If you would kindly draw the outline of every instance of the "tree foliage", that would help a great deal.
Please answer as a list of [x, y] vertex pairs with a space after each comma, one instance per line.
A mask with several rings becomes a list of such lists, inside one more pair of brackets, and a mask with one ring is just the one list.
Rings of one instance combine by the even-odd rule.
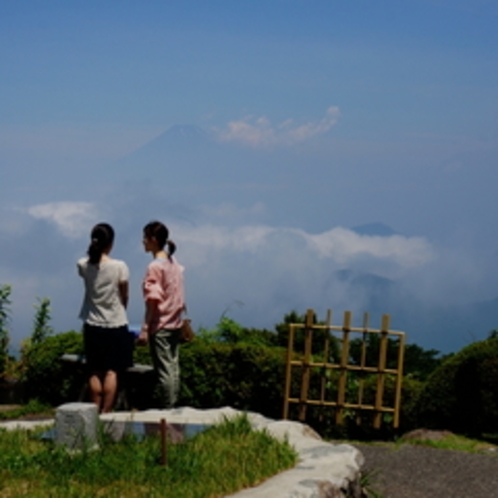
[[479, 436], [484, 433], [498, 433], [498, 339], [493, 338], [474, 343], [446, 359], [430, 376], [420, 394], [417, 404], [417, 418], [419, 423], [429, 428], [448, 429], [458, 433]]
[[[403, 375], [408, 375], [417, 380], [426, 380], [429, 375], [441, 364], [442, 360], [439, 351], [434, 349], [426, 350], [415, 344], [409, 344], [405, 346], [403, 366]], [[367, 334], [365, 341], [365, 364], [369, 366], [375, 366], [379, 364], [380, 345], [381, 337], [377, 334]], [[386, 368], [398, 368], [399, 340], [389, 337], [387, 339]], [[356, 365], [361, 365], [362, 347], [363, 338], [357, 338], [350, 341], [350, 352], [351, 362]]]
[[40, 342], [33, 344], [29, 347], [29, 352], [23, 359], [24, 363], [24, 375], [25, 391], [28, 399], [36, 399], [54, 406], [62, 403], [77, 400], [85, 381], [85, 374], [82, 368], [76, 368], [72, 365], [64, 363], [61, 358], [64, 353], [83, 354], [83, 343], [81, 333], [71, 331], [46, 337]]
[[[275, 331], [246, 328], [226, 316], [222, 316], [218, 324], [211, 329], [198, 329], [195, 341], [183, 346], [180, 351], [181, 379], [180, 404], [200, 408], [209, 408], [229, 405], [242, 410], [255, 411], [273, 418], [280, 418], [282, 413], [289, 324], [304, 322], [305, 316], [292, 311], [275, 327]], [[62, 353], [83, 353], [82, 334], [70, 332], [54, 335], [41, 333], [36, 340], [29, 344], [29, 354], [24, 356], [26, 389], [29, 397], [56, 404], [77, 399], [86, 380], [84, 370], [62, 363]], [[425, 379], [429, 376], [429, 383], [434, 383], [434, 367], [438, 372], [443, 361], [436, 350], [427, 350], [415, 345], [408, 345], [405, 352], [405, 374], [402, 390], [401, 423], [403, 430], [409, 430], [424, 422], [418, 415], [424, 411], [431, 416], [450, 414], [443, 421], [451, 420], [454, 415], [454, 407], [449, 407], [441, 399], [447, 394], [451, 399], [451, 387], [456, 374], [426, 390]], [[132, 408], [143, 409], [154, 407], [154, 377], [153, 372], [126, 377], [128, 395]], [[376, 375], [359, 372], [348, 372], [346, 401], [355, 402], [361, 381], [363, 385], [363, 403], [372, 404], [375, 398]], [[337, 398], [339, 371], [327, 371], [325, 376], [320, 366], [311, 370], [310, 387], [310, 398], [319, 400], [325, 380], [328, 401]], [[306, 421], [322, 434], [333, 434], [335, 420], [333, 408], [309, 406]], [[338, 362], [341, 340], [326, 330], [313, 330], [313, 356], [321, 362], [325, 340], [329, 340], [329, 361]], [[343, 436], [369, 437], [364, 429], [370, 427], [369, 414], [346, 410], [346, 428]], [[366, 366], [377, 366], [380, 342], [376, 334], [368, 334]], [[147, 346], [135, 347], [134, 363], [152, 364]], [[392, 401], [395, 390], [395, 376], [386, 376], [384, 400], [388, 405]], [[304, 329], [297, 329], [293, 355], [298, 359], [304, 352]], [[362, 346], [358, 339], [350, 342], [350, 362], [359, 364]], [[398, 346], [396, 341], [388, 338], [388, 368], [397, 360]], [[300, 397], [301, 373], [296, 371], [291, 380], [291, 397]], [[37, 323], [44, 327], [48, 324], [49, 313], [44, 313]], [[361, 415], [362, 427], [357, 426], [358, 415]], [[387, 419], [385, 427], [391, 427]], [[375, 437], [383, 437], [377, 432]]]
[[5, 371], [7, 365], [8, 359], [9, 333], [9, 326], [11, 311], [11, 302], [10, 297], [12, 289], [10, 285], [7, 284], [0, 286], [0, 376], [2, 376]]
[[31, 344], [34, 345], [40, 343], [53, 333], [53, 329], [50, 325], [51, 317], [51, 310], [50, 306], [51, 302], [49, 298], [38, 298], [38, 304], [35, 304], [35, 308], [36, 312], [34, 317], [33, 330], [31, 337]]
[[211, 329], [200, 328], [197, 334], [197, 338], [207, 343], [243, 344], [250, 344], [264, 346], [273, 346], [277, 345], [277, 339], [275, 333], [264, 329], [245, 328], [235, 321], [223, 315], [217, 325]]
[[[339, 348], [337, 338], [331, 334], [329, 330], [325, 329], [315, 329], [312, 333], [312, 342], [311, 346], [312, 354], [324, 359], [325, 346], [328, 340], [328, 361], [337, 361]], [[291, 324], [305, 324], [306, 314], [300, 314], [294, 310], [289, 313], [284, 315], [283, 321], [275, 326], [277, 337], [277, 345], [287, 348], [289, 339], [290, 327]], [[293, 351], [300, 354], [304, 353], [305, 345], [305, 328], [295, 328], [293, 343]], [[317, 320], [316, 315], [313, 315], [313, 324], [323, 325], [326, 323]]]

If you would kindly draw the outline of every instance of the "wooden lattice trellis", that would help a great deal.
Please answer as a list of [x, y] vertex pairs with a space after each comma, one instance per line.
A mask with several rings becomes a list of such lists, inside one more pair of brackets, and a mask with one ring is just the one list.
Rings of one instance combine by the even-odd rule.
[[[289, 404], [298, 403], [298, 419], [304, 423], [308, 406], [330, 407], [335, 409], [335, 423], [342, 424], [346, 410], [351, 410], [359, 414], [363, 412], [373, 412], [373, 428], [381, 428], [383, 414], [392, 414], [392, 423], [394, 428], [399, 428], [399, 421], [405, 340], [404, 332], [389, 330], [390, 322], [390, 315], [383, 315], [380, 329], [370, 329], [368, 313], [364, 314], [363, 327], [352, 327], [352, 314], [349, 310], [345, 312], [342, 326], [332, 326], [332, 312], [328, 310], [326, 324], [314, 324], [314, 310], [307, 310], [305, 324], [290, 324], [287, 356], [283, 419], [289, 418]], [[368, 334], [376, 334], [379, 340], [378, 364], [374, 365], [366, 365]], [[323, 358], [320, 362], [312, 352], [313, 331], [327, 330], [323, 351]], [[352, 334], [361, 334], [362, 344], [359, 364], [350, 364], [350, 343]], [[376, 384], [374, 403], [365, 403], [364, 398], [365, 388], [364, 375], [377, 375]], [[387, 368], [388, 337], [397, 337], [397, 349], [396, 368]], [[387, 407], [384, 402], [385, 380], [387, 375], [395, 377], [395, 383], [393, 403]], [[338, 372], [337, 387], [337, 395], [335, 400], [328, 399], [327, 379], [329, 370]], [[314, 399], [309, 399], [310, 385], [310, 377], [313, 369], [320, 372], [319, 396]], [[295, 335], [297, 329], [304, 329], [304, 351], [300, 359], [295, 359], [294, 346]], [[346, 397], [348, 375], [356, 375], [358, 387], [356, 402], [352, 402]], [[291, 397], [291, 386], [294, 372], [301, 373], [300, 397]], [[337, 361], [330, 361], [330, 347], [334, 332], [343, 333], [341, 338], [334, 338], [339, 348]]]

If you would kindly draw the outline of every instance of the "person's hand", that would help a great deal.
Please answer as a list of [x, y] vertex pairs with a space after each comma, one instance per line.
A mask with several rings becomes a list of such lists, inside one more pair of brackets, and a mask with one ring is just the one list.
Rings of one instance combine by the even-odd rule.
[[145, 330], [141, 330], [141, 331], [137, 338], [137, 344], [142, 345], [144, 345], [148, 343], [148, 334]]

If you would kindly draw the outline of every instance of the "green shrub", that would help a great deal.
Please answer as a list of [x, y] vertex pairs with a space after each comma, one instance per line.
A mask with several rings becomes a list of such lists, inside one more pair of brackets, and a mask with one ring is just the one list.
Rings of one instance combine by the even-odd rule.
[[229, 405], [237, 409], [255, 411], [270, 417], [280, 417], [282, 412], [285, 371], [285, 351], [281, 348], [271, 348], [248, 344], [207, 343], [201, 340], [197, 340], [192, 343], [182, 347], [180, 359], [182, 380], [179, 404], [202, 408], [209, 408]]
[[3, 376], [8, 362], [8, 349], [10, 337], [9, 336], [9, 326], [11, 311], [11, 303], [10, 296], [13, 288], [9, 285], [1, 285], [0, 288], [0, 376]]
[[47, 337], [35, 344], [31, 344], [23, 351], [24, 375], [25, 391], [27, 399], [36, 399], [54, 406], [67, 401], [77, 400], [85, 381], [83, 368], [77, 368], [72, 364], [67, 364], [60, 359], [63, 353], [82, 354], [83, 350], [82, 334], [72, 331]]
[[[375, 412], [371, 410], [359, 410], [352, 408], [346, 408], [342, 410], [343, 422], [340, 426], [336, 424], [336, 408], [308, 405], [307, 410], [306, 422], [324, 437], [367, 440], [368, 439], [392, 439], [398, 434], [415, 428], [414, 416], [413, 412], [418, 394], [424, 383], [407, 375], [403, 379], [401, 391], [400, 422], [399, 428], [395, 429], [393, 425], [394, 414], [387, 412], [382, 414], [381, 429], [374, 429], [373, 424]], [[378, 375], [370, 373], [348, 372], [346, 384], [345, 402], [351, 404], [359, 404], [360, 385], [363, 384], [361, 400], [362, 404], [374, 406], [376, 398]], [[340, 370], [330, 370], [326, 373], [325, 392], [325, 401], [337, 402], [340, 374]], [[396, 384], [396, 376], [388, 374], [384, 377], [383, 407], [394, 407]], [[319, 368], [313, 368], [310, 373], [309, 399], [320, 399], [321, 389], [321, 372]], [[300, 378], [297, 378], [292, 397], [298, 398], [300, 390]], [[293, 404], [290, 411], [292, 419], [297, 419], [298, 405]]]
[[[243, 342], [238, 343], [216, 342], [209, 338], [198, 337], [192, 343], [181, 346], [180, 353], [181, 383], [178, 405], [199, 408], [211, 408], [229, 406], [242, 410], [254, 411], [273, 418], [280, 418], [282, 414], [285, 373], [285, 356], [286, 352], [283, 348], [269, 347]], [[128, 380], [128, 393], [130, 402], [134, 408], [142, 409], [154, 407], [155, 379], [153, 373], [130, 376]], [[152, 364], [148, 346], [137, 346], [134, 352], [134, 362], [142, 364]]]
[[[178, 405], [199, 408], [214, 408], [224, 406], [231, 406], [237, 409], [257, 412], [269, 417], [279, 419], [282, 415], [285, 378], [286, 349], [281, 347], [270, 347], [248, 342], [218, 342], [198, 336], [194, 342], [182, 346], [180, 351], [181, 384]], [[82, 335], [73, 331], [44, 338], [41, 343], [28, 346], [24, 353], [26, 391], [29, 398], [36, 398], [53, 406], [78, 399], [85, 382], [84, 368], [62, 362], [60, 358], [65, 353], [83, 353]], [[362, 413], [362, 426], [356, 425], [358, 412], [346, 410], [344, 427], [335, 428], [335, 412], [333, 408], [308, 406], [306, 422], [323, 435], [340, 433], [345, 437], [368, 437], [371, 425], [371, 413]], [[129, 375], [127, 379], [127, 394], [132, 408], [145, 409], [155, 407], [154, 395], [155, 379], [152, 373]], [[403, 380], [401, 422], [403, 430], [414, 428], [418, 396], [422, 383], [408, 376]], [[326, 399], [332, 401], [337, 399], [339, 371], [327, 371], [325, 381]], [[322, 387], [322, 368], [311, 368], [309, 398], [319, 399]], [[348, 377], [346, 401], [356, 403], [359, 385], [360, 374], [349, 372]], [[372, 405], [375, 397], [376, 375], [365, 375], [363, 403]], [[140, 364], [152, 364], [148, 346], [137, 346], [134, 352], [134, 362]], [[395, 380], [393, 376], [386, 376], [384, 402], [391, 405], [394, 396]], [[299, 399], [301, 385], [301, 376], [298, 368], [293, 368], [291, 396]], [[392, 434], [392, 415], [384, 415], [384, 432]], [[297, 419], [298, 404], [290, 404], [290, 418]], [[374, 432], [375, 437], [382, 437], [379, 432]]]
[[446, 360], [429, 378], [417, 401], [417, 418], [419, 425], [429, 428], [450, 430], [462, 434], [478, 436], [484, 433], [498, 433], [498, 340], [494, 338], [472, 344]]

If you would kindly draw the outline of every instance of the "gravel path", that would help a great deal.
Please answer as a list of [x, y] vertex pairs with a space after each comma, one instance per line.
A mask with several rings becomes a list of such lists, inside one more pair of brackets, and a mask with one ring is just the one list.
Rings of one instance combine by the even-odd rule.
[[378, 445], [354, 444], [365, 456], [364, 469], [373, 471], [370, 481], [372, 489], [381, 494], [383, 498], [498, 498], [498, 454], [473, 454], [460, 451], [436, 449], [428, 447], [405, 444], [398, 447], [391, 445]]

